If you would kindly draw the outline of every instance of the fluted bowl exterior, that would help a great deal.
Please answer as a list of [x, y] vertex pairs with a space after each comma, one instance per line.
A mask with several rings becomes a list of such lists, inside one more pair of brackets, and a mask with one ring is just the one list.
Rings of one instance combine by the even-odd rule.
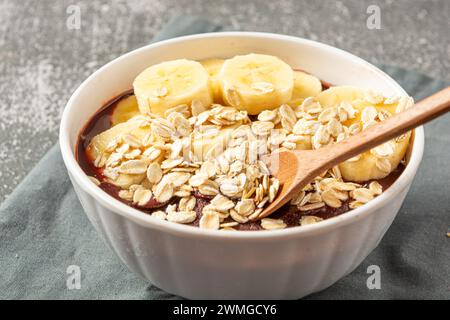
[[136, 50], [114, 60], [95, 72], [78, 88], [69, 101], [63, 113], [60, 132], [61, 151], [74, 188], [89, 219], [111, 248], [130, 270], [167, 292], [194, 299], [295, 299], [326, 288], [356, 268], [378, 244], [396, 216], [408, 191], [422, 158], [424, 141], [422, 128], [416, 129], [406, 169], [392, 186], [371, 202], [352, 211], [316, 224], [282, 230], [233, 232], [200, 229], [159, 220], [130, 207], [113, 198], [92, 183], [77, 164], [74, 153], [79, 132], [97, 110], [107, 101], [116, 95], [130, 88], [133, 80], [138, 73], [150, 65], [166, 60], [181, 58], [200, 59], [215, 57], [226, 57], [252, 52], [276, 55], [294, 67], [305, 70], [328, 82], [338, 85], [351, 85], [378, 90], [386, 94], [405, 94], [404, 90], [392, 79], [374, 66], [357, 57], [339, 49], [305, 39], [274, 34], [243, 32], [224, 32], [182, 37], [153, 44]]

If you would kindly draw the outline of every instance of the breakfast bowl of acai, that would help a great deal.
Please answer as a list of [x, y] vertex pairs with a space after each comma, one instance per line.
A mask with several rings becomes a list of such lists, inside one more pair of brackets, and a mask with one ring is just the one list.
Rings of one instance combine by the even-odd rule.
[[165, 291], [188, 298], [229, 299], [295, 299], [326, 288], [356, 268], [377, 245], [393, 221], [407, 193], [422, 158], [424, 139], [421, 127], [341, 163], [319, 175], [295, 195], [288, 203], [268, 217], [260, 217], [263, 209], [275, 200], [281, 184], [265, 163], [264, 156], [287, 150], [315, 150], [336, 144], [387, 119], [413, 105], [413, 100], [393, 79], [369, 63], [342, 50], [309, 40], [273, 34], [232, 32], [188, 36], [160, 42], [133, 51], [112, 61], [91, 75], [73, 94], [63, 113], [60, 132], [61, 151], [74, 188], [89, 219], [111, 248], [130, 270]]

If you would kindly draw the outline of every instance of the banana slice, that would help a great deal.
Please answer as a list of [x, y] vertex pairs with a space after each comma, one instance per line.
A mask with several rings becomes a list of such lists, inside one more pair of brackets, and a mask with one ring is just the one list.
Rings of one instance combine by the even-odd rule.
[[294, 71], [294, 83], [292, 97], [288, 104], [293, 107], [300, 105], [305, 98], [309, 97], [313, 97], [319, 94], [322, 90], [322, 85], [320, 80], [316, 77], [301, 71]]
[[111, 116], [111, 122], [112, 126], [119, 124], [127, 121], [140, 113], [136, 97], [132, 95], [128, 97], [119, 101], [116, 106]]
[[406, 153], [409, 141], [410, 134], [406, 135], [401, 142], [389, 141], [394, 151], [391, 155], [384, 157], [379, 157], [375, 156], [370, 152], [363, 153], [360, 157], [355, 159], [357, 161], [346, 161], [340, 164], [339, 167], [343, 178], [348, 181], [359, 182], [381, 179], [389, 175], [398, 165]]
[[252, 115], [257, 114], [264, 110], [277, 108], [282, 104], [287, 103], [292, 97], [293, 86], [294, 80], [293, 71], [290, 66], [278, 58], [273, 56], [260, 54], [247, 54], [249, 55], [236, 56], [224, 62], [219, 75], [221, 89], [225, 103], [238, 109], [246, 111]]
[[198, 160], [203, 161], [210, 159], [215, 158], [221, 155], [227, 147], [230, 140], [231, 140], [233, 132], [240, 124], [232, 124], [234, 125], [223, 126], [218, 133], [214, 132], [202, 134], [197, 133], [193, 135], [192, 140], [192, 150], [194, 154]]
[[221, 92], [220, 83], [218, 77], [219, 73], [224, 62], [224, 59], [218, 59], [212, 58], [214, 59], [207, 59], [199, 61], [209, 74], [209, 81], [212, 93], [213, 93], [213, 99], [215, 103], [223, 104], [222, 94]]
[[332, 107], [336, 106], [343, 102], [352, 103], [353, 101], [363, 99], [364, 95], [364, 90], [356, 87], [350, 86], [335, 86], [323, 91], [317, 96], [317, 100], [320, 102], [321, 106], [325, 108]]
[[[232, 124], [234, 125], [224, 126], [217, 132], [206, 132], [203, 134], [196, 133], [192, 138], [192, 143], [191, 147], [194, 154], [199, 160], [212, 158], [220, 155], [225, 149], [231, 138], [233, 132], [240, 124]], [[126, 134], [130, 134], [141, 140], [149, 131], [148, 127], [144, 128], [140, 127], [141, 121], [135, 121], [132, 119], [130, 120], [119, 124], [95, 136], [87, 148], [88, 155], [91, 160], [95, 160], [98, 156], [103, 154], [104, 152], [113, 141], [122, 135]]]
[[142, 122], [141, 120], [132, 118], [126, 122], [122, 122], [99, 134], [94, 137], [91, 141], [86, 149], [89, 158], [93, 160], [102, 155], [105, 151], [112, 143], [116, 139], [122, 135], [128, 133], [133, 135], [140, 139], [142, 139], [149, 131], [149, 127], [141, 127]]
[[[362, 129], [370, 124], [388, 117], [396, 113], [399, 105], [410, 98], [404, 97], [399, 100], [386, 103], [384, 98], [361, 89], [349, 86], [337, 86], [324, 91], [317, 96], [317, 100], [321, 103], [322, 107], [327, 108], [337, 106], [343, 103], [350, 104], [356, 111], [353, 117], [344, 122], [344, 126]], [[348, 181], [361, 182], [384, 178], [396, 168], [405, 155], [409, 143], [411, 132], [404, 135], [340, 164], [339, 167], [343, 178]]]
[[206, 105], [212, 104], [212, 95], [209, 88], [209, 78], [208, 73], [205, 69], [199, 62], [183, 59], [164, 62], [149, 67], [136, 77], [133, 83], [134, 90], [141, 113], [152, 113], [163, 117], [166, 110], [181, 104], [190, 104], [193, 100], [197, 100]]
[[[114, 140], [125, 134], [130, 134], [141, 140], [149, 131], [149, 127], [141, 127], [142, 121], [138, 118], [131, 118], [130, 120], [120, 123], [97, 135], [92, 139], [86, 150], [88, 157], [93, 161], [103, 154], [108, 147], [112, 145]], [[127, 189], [132, 185], [141, 183], [145, 177], [145, 174], [128, 174], [120, 173], [114, 180], [109, 178], [105, 172], [106, 180], [115, 185]], [[162, 154], [159, 159], [155, 159], [155, 161], [162, 161]]]

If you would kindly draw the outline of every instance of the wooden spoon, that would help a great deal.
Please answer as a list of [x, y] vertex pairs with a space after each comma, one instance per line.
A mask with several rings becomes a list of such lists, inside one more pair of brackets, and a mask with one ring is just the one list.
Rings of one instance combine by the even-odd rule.
[[419, 102], [412, 107], [372, 127], [342, 141], [316, 150], [297, 150], [274, 153], [263, 159], [268, 165], [272, 175], [279, 179], [281, 185], [277, 196], [273, 202], [267, 206], [255, 220], [267, 217], [286, 203], [308, 184], [325, 171], [343, 162], [407, 132], [445, 113], [450, 111], [450, 86]]

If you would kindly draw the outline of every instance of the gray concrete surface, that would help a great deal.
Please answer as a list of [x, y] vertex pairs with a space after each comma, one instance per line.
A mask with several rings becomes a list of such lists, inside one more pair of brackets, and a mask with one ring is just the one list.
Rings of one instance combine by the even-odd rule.
[[[342, 1], [248, 0], [221, 0], [199, 1], [154, 0], [86, 1], [66, 0], [0, 0], [0, 202], [4, 199], [43, 155], [57, 140], [60, 115], [67, 100], [79, 84], [97, 68], [121, 54], [146, 44], [165, 22], [173, 16], [185, 14], [205, 15], [221, 24], [228, 30], [265, 31], [301, 36], [333, 45], [349, 51], [375, 63], [384, 63], [417, 70], [436, 78], [450, 80], [450, 0], [399, 0], [395, 1], [355, 0]], [[67, 7], [72, 4], [79, 5], [81, 10], [81, 29], [71, 31], [66, 27]], [[374, 4], [381, 8], [381, 30], [370, 30], [366, 27], [367, 7]]]

